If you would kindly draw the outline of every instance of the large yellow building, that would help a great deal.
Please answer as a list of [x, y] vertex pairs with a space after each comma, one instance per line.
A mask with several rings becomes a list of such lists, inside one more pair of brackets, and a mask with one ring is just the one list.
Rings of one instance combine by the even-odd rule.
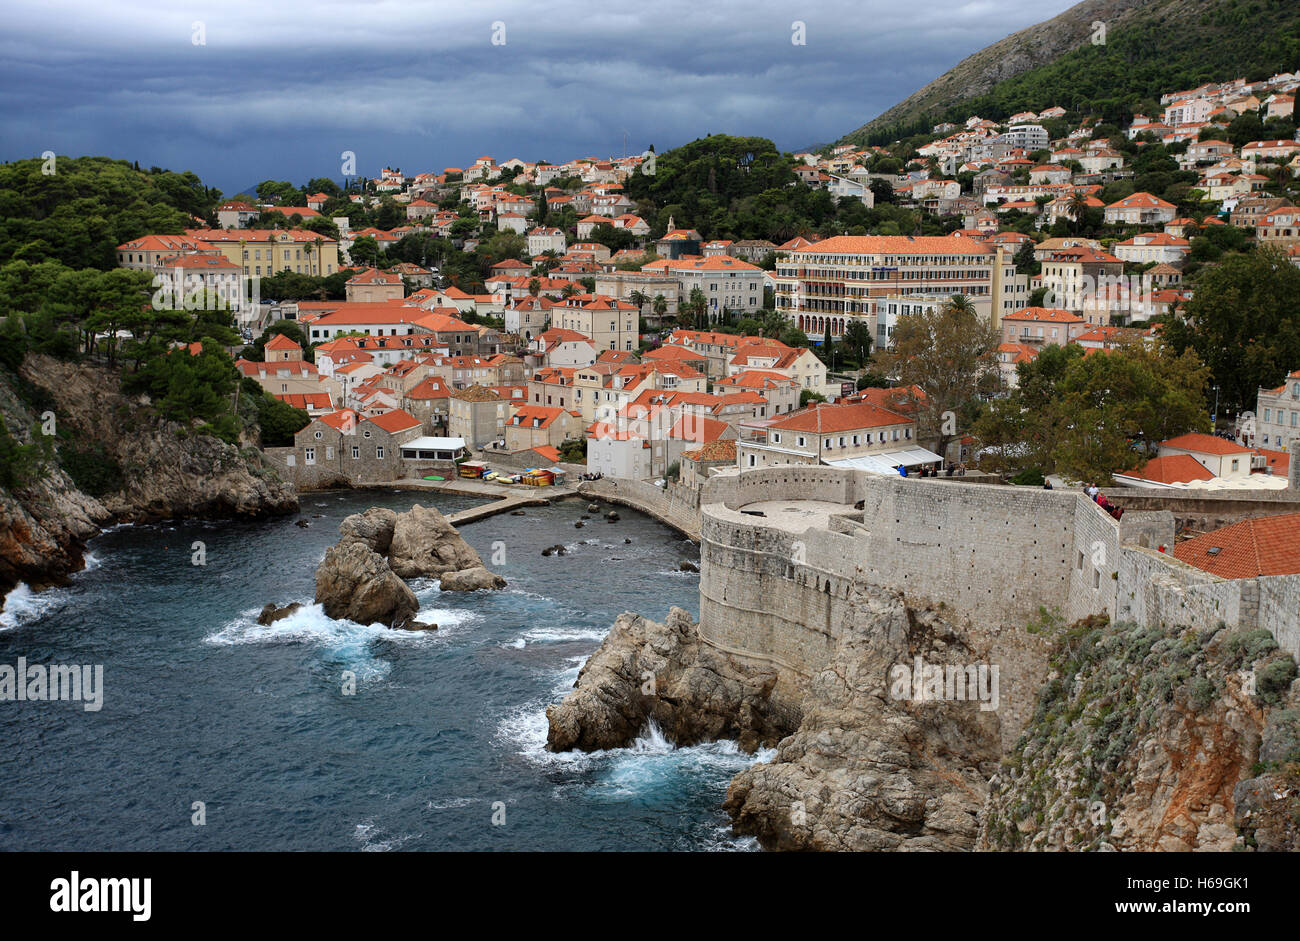
[[828, 328], [833, 337], [843, 336], [848, 325], [856, 320], [866, 323], [875, 336], [881, 304], [886, 297], [916, 294], [964, 295], [995, 329], [1003, 317], [1028, 304], [1028, 277], [1016, 273], [1013, 259], [971, 238], [957, 234], [946, 236], [837, 236], [780, 253], [774, 275], [776, 309], [801, 330], [813, 337], [820, 337]]
[[293, 229], [192, 229], [186, 231], [186, 235], [218, 249], [232, 262], [243, 267], [245, 276], [269, 276], [287, 270], [307, 275], [324, 276], [336, 273], [339, 269], [338, 244], [336, 240], [307, 230]]

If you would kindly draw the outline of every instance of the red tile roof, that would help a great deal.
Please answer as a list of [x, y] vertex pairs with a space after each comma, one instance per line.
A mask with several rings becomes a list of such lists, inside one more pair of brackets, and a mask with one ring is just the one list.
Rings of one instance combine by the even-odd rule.
[[1215, 476], [1188, 453], [1150, 459], [1141, 469], [1124, 471], [1124, 475], [1164, 484], [1189, 482], [1195, 480], [1210, 480]]
[[275, 394], [276, 398], [296, 408], [304, 410], [313, 409], [328, 409], [332, 407], [330, 396], [326, 391], [318, 393], [287, 393]]
[[1249, 578], [1264, 575], [1300, 574], [1300, 513], [1295, 513], [1249, 519], [1180, 543], [1174, 547], [1175, 558], [1223, 578]]
[[1245, 453], [1250, 453], [1252, 449], [1213, 435], [1198, 433], [1189, 433], [1161, 442], [1160, 446], [1185, 451], [1222, 455]]
[[867, 402], [854, 402], [832, 404], [816, 403], [772, 423], [769, 428], [781, 431], [801, 431], [822, 434], [830, 434], [864, 428], [912, 423], [908, 417]]
[[421, 422], [413, 416], [401, 409], [394, 409], [381, 415], [371, 416], [368, 420], [390, 434], [420, 426]]

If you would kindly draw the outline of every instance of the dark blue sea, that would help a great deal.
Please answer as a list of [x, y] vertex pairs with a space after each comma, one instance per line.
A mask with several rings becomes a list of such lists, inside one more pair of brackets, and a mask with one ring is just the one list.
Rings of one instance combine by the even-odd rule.
[[[105, 701], [99, 713], [72, 702], [0, 702], [0, 850], [724, 850], [756, 848], [752, 841], [734, 837], [720, 808], [730, 777], [756, 759], [725, 743], [675, 749], [651, 728], [631, 748], [589, 755], [547, 753], [545, 706], [562, 698], [619, 613], [630, 610], [661, 620], [674, 604], [698, 615], [698, 576], [678, 571], [681, 560], [699, 561], [697, 547], [655, 521], [626, 508], [615, 525], [597, 519], [575, 530], [586, 502], [568, 501], [466, 525], [462, 534], [510, 584], [502, 592], [441, 593], [435, 582], [412, 582], [422, 605], [419, 619], [439, 624], [436, 633], [413, 633], [328, 619], [313, 605], [267, 628], [255, 623], [262, 604], [312, 601], [314, 571], [345, 516], [376, 504], [400, 511], [419, 501], [450, 512], [475, 504], [471, 497], [379, 491], [303, 495], [301, 515], [268, 521], [196, 522], [117, 527], [91, 541], [87, 567], [69, 586], [34, 595], [22, 585], [7, 596], [0, 618], [0, 664], [103, 664]], [[191, 565], [194, 542], [205, 544], [206, 565]], [[543, 547], [565, 543], [568, 555], [541, 557]], [[356, 675], [355, 694], [344, 695], [344, 676]], [[195, 801], [203, 804], [205, 825], [194, 825]]]

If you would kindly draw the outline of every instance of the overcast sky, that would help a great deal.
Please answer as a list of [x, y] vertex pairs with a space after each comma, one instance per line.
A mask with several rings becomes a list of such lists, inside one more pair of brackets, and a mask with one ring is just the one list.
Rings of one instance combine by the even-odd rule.
[[[611, 3], [528, 0], [521, 2], [333, 2], [326, 0], [187, 2], [6, 0], [0, 39], [0, 159], [12, 160], [51, 151], [69, 155], [103, 154], [197, 174], [229, 195], [269, 177], [301, 184], [313, 176], [341, 177], [340, 152], [355, 151], [359, 173], [375, 177], [385, 164], [411, 173], [467, 165], [480, 155], [560, 162], [579, 156], [619, 156], [655, 146], [660, 152], [709, 133], [765, 136], [785, 151], [837, 138], [884, 110], [973, 52], [1016, 30], [1051, 17], [1071, 5], [1071, 0], [933, 0], [927, 3], [824, 0], [814, 4], [749, 0], [654, 0]], [[795, 20], [805, 24], [806, 45], [792, 44]]]

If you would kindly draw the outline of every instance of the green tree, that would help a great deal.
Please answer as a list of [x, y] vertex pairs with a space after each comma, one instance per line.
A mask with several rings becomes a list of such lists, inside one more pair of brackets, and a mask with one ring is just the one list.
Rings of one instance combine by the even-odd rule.
[[877, 352], [872, 359], [878, 370], [896, 379], [902, 385], [917, 385], [926, 395], [917, 415], [920, 434], [937, 439], [940, 454], [957, 434], [957, 415], [968, 409], [980, 393], [996, 382], [996, 363], [994, 355], [998, 342], [997, 333], [977, 314], [966, 297], [955, 295], [947, 303], [935, 309], [899, 317], [891, 349]]
[[1220, 387], [1222, 407], [1231, 413], [1254, 405], [1259, 387], [1274, 388], [1300, 363], [1300, 312], [1294, 300], [1300, 296], [1300, 271], [1278, 250], [1262, 248], [1246, 254], [1227, 255], [1222, 263], [1202, 273], [1182, 315], [1173, 315], [1163, 326], [1162, 335], [1177, 353], [1191, 348], [1210, 369], [1213, 383]]

